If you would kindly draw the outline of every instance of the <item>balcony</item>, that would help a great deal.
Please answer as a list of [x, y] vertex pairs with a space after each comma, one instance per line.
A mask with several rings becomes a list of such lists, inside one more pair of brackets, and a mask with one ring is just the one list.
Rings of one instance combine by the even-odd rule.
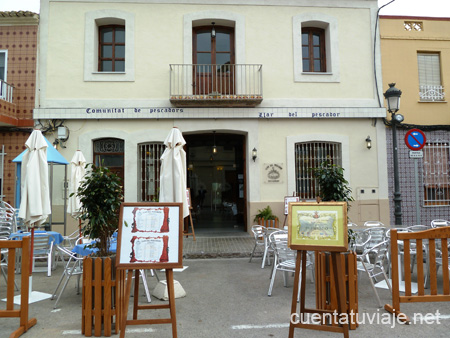
[[11, 85], [2, 80], [0, 80], [0, 99], [10, 103], [13, 103], [13, 91], [14, 87]]
[[170, 102], [177, 107], [254, 107], [261, 103], [263, 99], [262, 92], [262, 65], [252, 64], [182, 64], [170, 64]]
[[420, 97], [420, 101], [427, 102], [445, 101], [444, 100], [445, 95], [443, 86], [437, 85], [420, 85], [420, 91], [419, 93]]

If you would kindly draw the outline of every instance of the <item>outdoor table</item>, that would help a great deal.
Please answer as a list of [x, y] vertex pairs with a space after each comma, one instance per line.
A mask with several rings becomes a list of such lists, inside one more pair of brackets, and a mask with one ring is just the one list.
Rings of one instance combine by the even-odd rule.
[[[87, 243], [77, 244], [71, 251], [75, 253], [82, 256], [87, 256], [94, 253], [98, 251], [98, 249], [89, 247], [87, 246], [94, 242], [95, 241], [91, 241], [93, 242]], [[110, 243], [109, 251], [115, 253], [117, 249], [117, 241], [112, 240]]]
[[[39, 236], [41, 234], [47, 234], [50, 236], [49, 240], [54, 242], [55, 244], [59, 244], [63, 242], [64, 241], [64, 237], [59, 233], [55, 231], [49, 231], [35, 230], [34, 232], [35, 236]], [[31, 236], [31, 232], [19, 231], [18, 232], [12, 233], [10, 234], [9, 238], [13, 240], [22, 240], [24, 236], [25, 237], [27, 236]], [[20, 273], [21, 272], [20, 267], [21, 255], [20, 251], [16, 256], [16, 273]], [[52, 255], [54, 254], [52, 251]]]

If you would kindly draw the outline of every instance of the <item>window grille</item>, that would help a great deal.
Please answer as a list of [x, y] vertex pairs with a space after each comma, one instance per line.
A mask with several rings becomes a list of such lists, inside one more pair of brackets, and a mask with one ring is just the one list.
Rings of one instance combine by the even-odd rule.
[[314, 199], [318, 196], [319, 188], [311, 170], [312, 168], [316, 168], [324, 161], [328, 160], [333, 164], [342, 166], [342, 148], [340, 143], [328, 142], [305, 142], [295, 144], [296, 192], [301, 199]]
[[444, 89], [442, 85], [441, 78], [440, 57], [439, 53], [418, 53], [418, 63], [419, 85], [419, 95], [421, 101], [443, 101], [445, 96]]
[[424, 196], [424, 206], [450, 205], [450, 170], [449, 151], [450, 147], [448, 142], [437, 141], [428, 143], [426, 145], [423, 149], [424, 153], [423, 170]]
[[161, 163], [160, 159], [164, 151], [164, 143], [146, 143], [139, 145], [139, 157], [140, 165], [139, 163], [140, 173], [140, 202], [146, 202], [157, 201], [159, 197], [160, 181], [160, 171]]

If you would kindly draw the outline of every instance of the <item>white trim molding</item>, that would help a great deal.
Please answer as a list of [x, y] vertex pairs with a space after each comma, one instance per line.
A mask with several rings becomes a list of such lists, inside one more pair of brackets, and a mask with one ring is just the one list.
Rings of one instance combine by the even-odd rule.
[[[135, 48], [135, 18], [134, 14], [118, 10], [105, 9], [87, 12], [85, 16], [84, 67], [84, 81], [112, 81], [116, 82], [121, 81], [135, 81], [135, 58], [134, 54]], [[125, 27], [125, 72], [99, 72], [97, 67], [98, 61], [98, 26], [105, 24], [123, 24]]]
[[286, 149], [287, 153], [287, 165], [286, 167], [288, 183], [287, 190], [289, 192], [296, 191], [295, 162], [295, 143], [306, 142], [318, 141], [329, 142], [336, 142], [341, 144], [342, 150], [342, 168], [344, 168], [344, 176], [346, 180], [350, 182], [350, 160], [349, 137], [345, 135], [319, 134], [303, 134], [297, 135], [287, 136], [286, 141], [287, 141], [287, 145]]
[[[339, 52], [338, 29], [337, 18], [321, 13], [308, 13], [310, 12], [297, 15], [293, 17], [293, 40], [294, 62], [294, 82], [340, 82]], [[325, 30], [326, 67], [327, 72], [303, 72], [302, 59], [302, 27], [317, 27]]]

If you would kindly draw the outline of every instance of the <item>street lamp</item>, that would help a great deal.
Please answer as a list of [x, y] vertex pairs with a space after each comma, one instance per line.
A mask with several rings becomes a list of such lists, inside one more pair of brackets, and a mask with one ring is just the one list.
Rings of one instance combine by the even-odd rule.
[[401, 198], [399, 178], [398, 157], [397, 137], [396, 135], [397, 123], [401, 123], [404, 119], [403, 115], [395, 113], [399, 110], [400, 104], [400, 99], [402, 92], [398, 89], [394, 87], [396, 83], [388, 84], [390, 88], [384, 93], [388, 106], [388, 110], [391, 115], [393, 146], [394, 175], [394, 207], [395, 225], [402, 225]]

